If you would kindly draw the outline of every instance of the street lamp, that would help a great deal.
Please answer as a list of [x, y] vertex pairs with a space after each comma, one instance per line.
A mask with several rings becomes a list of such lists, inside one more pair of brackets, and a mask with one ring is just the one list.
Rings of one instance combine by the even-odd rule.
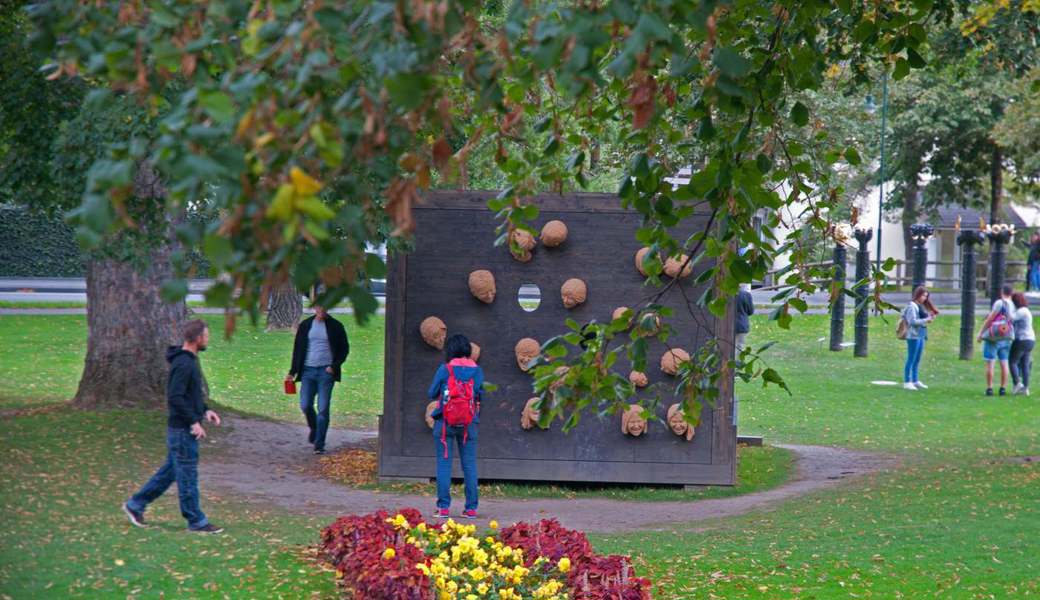
[[[876, 251], [876, 270], [880, 271], [882, 256], [882, 228], [885, 175], [885, 138], [887, 114], [887, 88], [888, 74], [886, 69], [883, 75], [883, 82], [881, 112], [880, 151], [878, 219]], [[868, 95], [865, 100], [865, 109], [868, 114], [873, 114], [878, 110], [873, 95]]]

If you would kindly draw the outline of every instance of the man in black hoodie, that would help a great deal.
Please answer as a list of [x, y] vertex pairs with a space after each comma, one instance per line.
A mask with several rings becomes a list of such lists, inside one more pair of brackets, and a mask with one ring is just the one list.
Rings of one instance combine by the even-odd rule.
[[181, 513], [187, 521], [189, 531], [204, 533], [219, 533], [224, 530], [210, 523], [200, 508], [198, 485], [198, 441], [207, 436], [202, 424], [203, 419], [218, 426], [222, 423], [216, 412], [208, 409], [203, 399], [203, 381], [197, 354], [207, 349], [209, 337], [208, 326], [202, 320], [194, 320], [185, 324], [182, 347], [172, 346], [168, 348], [166, 356], [170, 369], [167, 387], [168, 420], [167, 437], [168, 456], [165, 463], [141, 489], [123, 504], [123, 510], [132, 524], [139, 527], [145, 527], [144, 512], [148, 505], [162, 495], [175, 480], [177, 485]]

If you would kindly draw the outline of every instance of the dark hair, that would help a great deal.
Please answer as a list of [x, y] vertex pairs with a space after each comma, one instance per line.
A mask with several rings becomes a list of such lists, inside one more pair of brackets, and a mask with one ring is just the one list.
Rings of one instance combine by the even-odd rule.
[[1004, 284], [1001, 289], [1002, 295], [1007, 296], [1011, 296], [1014, 292], [1013, 286], [1009, 284]]
[[1020, 292], [1014, 292], [1011, 297], [1013, 303], [1017, 309], [1018, 308], [1027, 307], [1029, 304], [1027, 298], [1024, 293]]
[[912, 301], [917, 302], [922, 295], [927, 294], [929, 295], [927, 299], [920, 303], [927, 311], [933, 315], [938, 315], [939, 311], [933, 305], [930, 298], [930, 294], [925, 286], [921, 285], [914, 288], [912, 295]]
[[456, 334], [447, 339], [444, 347], [445, 351], [446, 362], [450, 362], [453, 358], [469, 358], [471, 355], [471, 344], [468, 338], [464, 335], [460, 334]]
[[188, 343], [196, 342], [208, 328], [207, 324], [202, 319], [196, 319], [187, 322], [183, 328], [183, 340]]

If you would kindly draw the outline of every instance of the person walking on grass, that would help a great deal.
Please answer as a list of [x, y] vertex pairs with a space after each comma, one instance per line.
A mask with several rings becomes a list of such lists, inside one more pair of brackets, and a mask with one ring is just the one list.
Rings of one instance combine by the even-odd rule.
[[191, 320], [184, 326], [183, 343], [180, 347], [172, 346], [167, 350], [166, 358], [170, 365], [166, 394], [169, 413], [167, 428], [167, 460], [147, 483], [121, 507], [132, 524], [138, 527], [146, 527], [144, 513], [148, 505], [161, 496], [173, 482], [177, 483], [181, 514], [187, 520], [189, 532], [219, 534], [223, 529], [210, 523], [200, 507], [197, 470], [199, 454], [198, 449], [199, 440], [206, 438], [206, 432], [202, 425], [203, 420], [218, 426], [222, 423], [219, 415], [207, 407], [203, 398], [203, 380], [197, 354], [206, 350], [209, 338], [208, 326], [202, 320]]
[[907, 356], [904, 368], [904, 389], [913, 391], [927, 389], [927, 385], [920, 381], [919, 374], [919, 367], [927, 337], [927, 326], [939, 312], [930, 301], [930, 294], [924, 286], [919, 286], [913, 290], [911, 302], [903, 309], [901, 317], [907, 324], [906, 340], [907, 344]]
[[[324, 454], [327, 434], [330, 421], [330, 409], [333, 387], [341, 378], [341, 368], [349, 354], [349, 342], [344, 326], [319, 305], [314, 305], [314, 315], [300, 323], [295, 336], [290, 372], [288, 378], [302, 382], [300, 388], [300, 408], [304, 415], [309, 429], [308, 442], [313, 444], [315, 454]], [[317, 396], [317, 412], [313, 405]]]
[[476, 520], [479, 497], [476, 459], [481, 398], [484, 379], [483, 371], [471, 358], [471, 343], [465, 335], [454, 335], [445, 342], [445, 364], [439, 366], [428, 392], [429, 399], [438, 401], [438, 405], [431, 415], [435, 421], [433, 430], [436, 458], [437, 497], [435, 517], [447, 519], [450, 515], [451, 496], [450, 491], [453, 455], [458, 452], [464, 479], [465, 507], [461, 517]]
[[1032, 316], [1025, 293], [1015, 292], [1011, 298], [1015, 308], [1012, 318], [1015, 339], [1012, 344], [1009, 357], [1009, 366], [1014, 387], [1012, 392], [1017, 395], [1029, 395], [1029, 381], [1031, 369], [1031, 353], [1035, 345], [1035, 334], [1033, 329]]
[[999, 360], [1001, 368], [999, 396], [1005, 396], [1009, 372], [1009, 356], [1014, 334], [1012, 319], [1014, 311], [1014, 306], [1011, 300], [1013, 289], [1011, 285], [1005, 284], [1001, 290], [1001, 296], [994, 303], [990, 313], [985, 319], [977, 339], [983, 342], [983, 355], [986, 365], [985, 369], [986, 383], [985, 396], [993, 396], [994, 362]]

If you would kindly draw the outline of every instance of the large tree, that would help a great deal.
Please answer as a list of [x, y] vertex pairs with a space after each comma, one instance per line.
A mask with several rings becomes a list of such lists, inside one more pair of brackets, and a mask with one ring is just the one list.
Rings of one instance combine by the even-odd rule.
[[71, 212], [83, 242], [90, 247], [87, 259], [88, 346], [83, 372], [73, 403], [82, 406], [159, 406], [164, 404], [166, 345], [176, 343], [187, 313], [183, 298], [171, 297], [167, 303], [160, 295], [161, 286], [175, 277], [171, 256], [178, 250], [165, 206], [166, 191], [158, 172], [141, 160], [131, 164], [125, 174], [131, 183], [114, 203], [79, 203], [84, 189], [104, 186], [113, 173], [128, 168], [126, 163], [108, 161], [110, 151], [125, 152], [128, 139], [153, 130], [150, 113], [128, 97], [115, 98], [105, 105], [84, 106], [83, 99], [88, 86], [80, 77], [48, 81], [41, 69], [45, 58], [29, 51], [24, 8], [18, 2], [4, 4], [0, 17], [0, 125], [0, 200], [55, 216]]
[[[814, 168], [813, 154], [826, 146], [832, 161], [856, 162], [859, 156], [821, 135], [802, 94], [820, 88], [832, 66], [841, 64], [861, 78], [876, 59], [902, 76], [927, 55], [927, 26], [950, 20], [961, 1], [927, 0], [905, 3], [702, 1], [514, 2], [499, 25], [487, 22], [480, 2], [251, 1], [82, 3], [77, 0], [50, 0], [34, 5], [38, 47], [54, 55], [57, 76], [84, 74], [149, 101], [175, 92], [155, 146], [131, 143], [123, 165], [147, 159], [169, 182], [170, 206], [185, 207], [206, 198], [223, 216], [210, 226], [183, 230], [187, 239], [202, 242], [214, 264], [232, 275], [207, 292], [209, 301], [255, 312], [290, 266], [297, 285], [326, 284], [323, 303], [349, 296], [360, 319], [377, 307], [362, 280], [383, 275], [383, 264], [365, 245], [378, 236], [384, 210], [397, 225], [392, 238], [406, 236], [413, 226], [411, 207], [436, 177], [451, 180], [463, 174], [474, 147], [491, 143], [504, 190], [488, 205], [501, 216], [502, 243], [539, 213], [523, 198], [570, 181], [586, 186], [603, 138], [627, 158], [618, 189], [621, 205], [644, 216], [636, 238], [664, 256], [686, 255], [712, 264], [703, 278], [715, 282], [698, 302], [722, 316], [739, 284], [761, 275], [785, 246], [759, 237], [751, 218], [765, 208], [773, 211], [765, 231], [776, 225], [780, 208], [807, 201], [810, 227], [827, 229], [826, 211], [841, 194], [830, 174]], [[646, 362], [645, 330], [620, 319], [555, 338], [542, 347], [545, 360], [572, 367], [542, 415], [567, 414], [572, 425], [583, 410], [596, 406], [616, 408], [629, 400], [632, 384], [609, 368], [618, 354], [629, 353], [637, 369]], [[709, 343], [681, 375], [688, 416], [702, 399], [712, 400], [734, 367], [728, 349]], [[85, 205], [113, 205], [132, 185], [131, 169], [123, 168], [84, 195]], [[805, 308], [798, 295], [814, 290], [812, 269], [791, 269], [779, 318], [788, 320], [788, 307]], [[696, 209], [710, 211], [709, 227], [688, 239], [676, 239], [668, 232]], [[665, 179], [687, 164], [694, 166], [690, 184], [675, 188]], [[743, 374], [777, 382], [776, 372], [760, 370], [747, 354]], [[652, 256], [645, 265], [652, 285], [660, 285], [661, 261]], [[538, 388], [545, 395], [555, 363], [538, 368]], [[635, 306], [640, 311], [664, 312], [655, 295]], [[807, 258], [796, 248], [792, 255], [796, 263]]]

